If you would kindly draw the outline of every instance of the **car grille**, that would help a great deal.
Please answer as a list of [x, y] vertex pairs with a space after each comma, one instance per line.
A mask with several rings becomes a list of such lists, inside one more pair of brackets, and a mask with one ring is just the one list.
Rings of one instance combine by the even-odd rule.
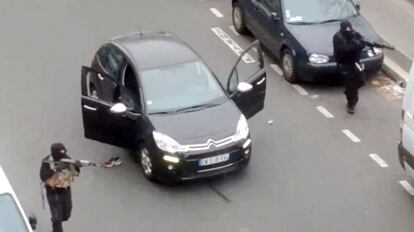
[[187, 146], [189, 151], [199, 151], [206, 150], [212, 147], [214, 147], [219, 148], [227, 145], [232, 143], [233, 141], [233, 137], [231, 136], [217, 141], [210, 139], [205, 143], [203, 144], [197, 144], [189, 145]]

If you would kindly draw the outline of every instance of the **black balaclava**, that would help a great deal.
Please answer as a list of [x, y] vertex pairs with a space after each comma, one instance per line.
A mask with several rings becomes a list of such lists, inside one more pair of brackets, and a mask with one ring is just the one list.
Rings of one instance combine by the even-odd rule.
[[65, 146], [61, 143], [55, 143], [51, 145], [51, 154], [54, 160], [57, 161], [61, 159], [65, 156], [66, 156], [66, 150]]
[[346, 21], [342, 21], [340, 25], [340, 30], [342, 34], [343, 34], [345, 38], [349, 39], [351, 38], [353, 33], [353, 29], [352, 25], [349, 21], [345, 20]]

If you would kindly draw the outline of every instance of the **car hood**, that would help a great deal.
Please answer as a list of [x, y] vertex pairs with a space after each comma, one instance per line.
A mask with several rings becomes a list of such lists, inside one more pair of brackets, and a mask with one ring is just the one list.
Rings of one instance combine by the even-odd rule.
[[[339, 31], [340, 27], [340, 21], [334, 22], [321, 24], [301, 25], [287, 24], [287, 28], [296, 39], [304, 48], [308, 53], [308, 54], [313, 53], [328, 55], [333, 55], [333, 36]], [[353, 18], [348, 19], [351, 23], [356, 31], [357, 31], [369, 41], [374, 41], [379, 42], [380, 38], [368, 22], [361, 16], [358, 16]]]
[[235, 134], [238, 121], [241, 115], [242, 114], [232, 101], [225, 101], [227, 102], [218, 106], [203, 109], [203, 110], [166, 115], [150, 115], [150, 119], [156, 131], [167, 135], [183, 145], [200, 144], [206, 143], [210, 139], [215, 140], [219, 140]]

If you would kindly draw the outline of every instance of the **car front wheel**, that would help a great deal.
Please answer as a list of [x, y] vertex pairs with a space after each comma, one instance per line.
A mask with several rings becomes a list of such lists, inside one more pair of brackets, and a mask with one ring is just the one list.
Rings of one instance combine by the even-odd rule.
[[142, 171], [144, 175], [148, 180], [153, 181], [155, 180], [154, 165], [150, 154], [147, 148], [143, 147], [142, 147], [138, 153], [138, 158], [141, 168]]
[[297, 83], [298, 81], [294, 59], [292, 54], [290, 50], [286, 49], [285, 49], [282, 54], [282, 68], [284, 76], [284, 77], [288, 82], [293, 83]]
[[233, 21], [233, 25], [236, 31], [240, 34], [246, 34], [247, 30], [245, 21], [244, 14], [238, 3], [235, 3], [233, 9], [232, 17]]

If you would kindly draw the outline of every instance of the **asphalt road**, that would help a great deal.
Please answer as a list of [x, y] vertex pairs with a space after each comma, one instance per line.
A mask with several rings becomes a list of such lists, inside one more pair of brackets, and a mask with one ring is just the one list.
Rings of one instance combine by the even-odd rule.
[[[229, 28], [231, 17], [230, 1], [212, 0], [197, 1], [193, 0], [126, 0], [120, 1], [98, 0], [71, 1], [37, 0], [29, 1], [15, 0], [0, 3], [0, 25], [2, 32], [0, 67], [3, 82], [0, 88], [2, 112], [0, 119], [0, 161], [25, 208], [36, 212], [39, 222], [39, 231], [50, 231], [49, 212], [42, 209], [38, 173], [41, 159], [48, 154], [50, 143], [57, 141], [65, 142], [72, 157], [100, 161], [116, 154], [123, 158], [125, 165], [112, 169], [85, 168], [73, 188], [74, 207], [73, 216], [65, 226], [68, 231], [227, 231], [231, 232], [274, 231], [292, 232], [297, 231], [342, 231], [411, 232], [414, 227], [414, 200], [399, 184], [399, 180], [409, 180], [398, 164], [396, 151], [401, 101], [389, 101], [370, 84], [361, 89], [361, 100], [356, 116], [349, 116], [345, 111], [345, 100], [340, 86], [332, 86], [304, 84], [302, 94], [268, 66], [275, 61], [267, 58], [268, 83], [266, 109], [249, 122], [254, 143], [254, 155], [248, 170], [212, 180], [167, 187], [153, 184], [145, 180], [129, 155], [129, 151], [84, 139], [80, 107], [80, 67], [89, 64], [96, 49], [110, 38], [124, 32], [141, 30], [167, 30], [175, 33], [195, 48], [224, 82], [237, 56], [210, 29], [219, 26], [242, 47], [246, 47], [254, 39], [235, 35]], [[368, 156], [373, 153], [378, 154], [389, 166], [383, 169]], [[355, 144], [342, 130], [348, 130], [361, 140]], [[317, 110], [321, 105], [335, 117], [327, 118]], [[210, 8], [217, 8], [225, 16], [220, 18], [211, 13]]]

